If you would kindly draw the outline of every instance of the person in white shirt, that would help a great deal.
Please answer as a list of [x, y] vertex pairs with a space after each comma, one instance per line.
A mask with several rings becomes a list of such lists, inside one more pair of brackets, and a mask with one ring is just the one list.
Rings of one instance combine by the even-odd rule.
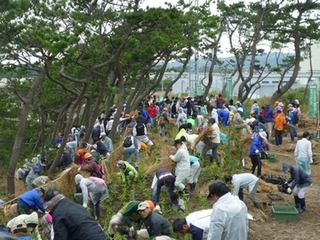
[[255, 195], [259, 184], [259, 178], [254, 175], [255, 174], [247, 173], [243, 173], [239, 174], [234, 174], [233, 176], [229, 175], [225, 175], [224, 177], [226, 182], [228, 183], [232, 183], [234, 190], [233, 195], [239, 197], [239, 199], [243, 201], [243, 188], [248, 188], [249, 192], [249, 198], [256, 208], [261, 209], [260, 203], [257, 200]]
[[304, 132], [301, 140], [298, 140], [295, 149], [294, 154], [296, 161], [296, 165], [302, 168], [307, 174], [307, 175], [311, 176], [311, 172], [310, 163], [314, 162], [313, 161], [312, 156], [313, 156], [311, 143], [309, 139], [310, 139], [310, 133], [308, 132]]
[[114, 120], [114, 116], [111, 116], [109, 121], [107, 122], [105, 132], [108, 133], [111, 131]]
[[248, 211], [246, 205], [236, 196], [231, 195], [230, 190], [223, 182], [216, 182], [209, 185], [209, 194], [207, 198], [214, 201], [213, 210], [211, 215], [209, 231], [207, 238], [207, 240], [243, 240], [247, 239], [247, 235], [249, 230], [249, 226], [247, 216]]
[[170, 155], [169, 157], [172, 161], [176, 162], [175, 174], [176, 178], [175, 185], [179, 192], [188, 194], [190, 192], [184, 187], [186, 186], [182, 183], [189, 177], [190, 171], [190, 162], [189, 153], [186, 146], [182, 141], [178, 139], [179, 140], [175, 140], [174, 145], [177, 150], [176, 154], [174, 155]]
[[203, 210], [194, 212], [190, 214], [184, 218], [179, 218], [174, 220], [173, 225], [173, 231], [176, 232], [185, 234], [186, 233], [190, 233], [192, 236], [192, 240], [201, 240], [207, 237], [208, 231], [209, 233], [211, 215], [213, 210], [214, 209], [206, 209], [208, 210]]
[[219, 122], [217, 110], [216, 108], [213, 108], [211, 114], [211, 118], [214, 118], [216, 123], [218, 123]]
[[212, 150], [212, 157], [210, 157], [210, 161], [213, 162], [214, 159], [217, 163], [218, 164], [220, 164], [220, 158], [218, 154], [218, 148], [220, 144], [220, 130], [218, 125], [214, 118], [210, 118], [208, 122], [210, 128], [212, 128], [212, 133], [211, 140], [208, 144], [203, 147], [202, 152], [202, 156], [206, 156], [206, 154], [208, 150]]

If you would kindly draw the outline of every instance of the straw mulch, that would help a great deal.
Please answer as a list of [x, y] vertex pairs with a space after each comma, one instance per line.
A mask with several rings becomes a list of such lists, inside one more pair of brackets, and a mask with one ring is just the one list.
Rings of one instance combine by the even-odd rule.
[[276, 190], [274, 190], [274, 185], [273, 185], [262, 180], [260, 180], [259, 183], [258, 190], [257, 188], [257, 193], [272, 193]]
[[201, 141], [203, 141], [206, 146], [211, 140], [211, 136], [213, 135], [213, 129], [211, 127], [207, 127], [200, 133], [199, 134], [197, 138], [196, 138], [194, 142], [194, 146], [198, 146], [196, 145]]
[[241, 135], [239, 142], [239, 145], [242, 150], [245, 150], [250, 148], [252, 140], [250, 135]]
[[[159, 158], [155, 159], [144, 159], [145, 162], [144, 167], [145, 170], [148, 175], [154, 175], [156, 171], [162, 168], [165, 168], [174, 173], [176, 164], [168, 157], [171, 155], [175, 155], [176, 151], [175, 147], [166, 145], [162, 145], [164, 146], [161, 146], [161, 150], [160, 153]], [[154, 160], [157, 161], [153, 163], [150, 161]]]
[[261, 209], [257, 209], [257, 208], [253, 206], [255, 205], [248, 203], [250, 204], [247, 204], [248, 209], [248, 213], [252, 215], [254, 219], [259, 220], [262, 222], [266, 221], [268, 218], [268, 217]]
[[[110, 156], [106, 162], [105, 160], [105, 165], [107, 169], [104, 169], [104, 171], [107, 177], [109, 178], [111, 173], [118, 172], [119, 170], [116, 165], [119, 160], [125, 160], [124, 148], [123, 147], [121, 143], [110, 155]], [[127, 136], [125, 133], [123, 137], [119, 142], [122, 143], [123, 141]]]
[[51, 189], [55, 189], [57, 190], [66, 196], [67, 196], [71, 193], [69, 192], [74, 192], [76, 188], [75, 179], [75, 177], [78, 173], [85, 177], [85, 178], [90, 176], [90, 173], [86, 171], [81, 171], [80, 174], [78, 171], [79, 165], [75, 164], [72, 164], [69, 170], [64, 172], [64, 174], [61, 174], [60, 177], [52, 181], [45, 185], [41, 186], [43, 188], [47, 191], [47, 190]]

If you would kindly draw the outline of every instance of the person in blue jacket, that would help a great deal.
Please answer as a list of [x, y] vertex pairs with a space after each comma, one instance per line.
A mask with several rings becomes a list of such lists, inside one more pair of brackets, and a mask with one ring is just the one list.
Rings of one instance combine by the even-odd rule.
[[151, 129], [155, 129], [154, 128], [153, 122], [147, 111], [140, 106], [139, 108], [138, 106], [138, 111], [142, 113], [141, 114], [144, 118], [146, 120], [147, 124], [150, 124], [151, 128]]
[[219, 122], [221, 122], [223, 126], [228, 126], [229, 116], [230, 114], [228, 110], [224, 109], [219, 109], [217, 110]]
[[31, 210], [37, 211], [40, 210], [43, 214], [45, 211], [45, 209], [43, 204], [41, 200], [43, 197], [45, 193], [45, 190], [42, 188], [39, 189], [36, 189], [26, 192], [19, 198], [17, 206], [19, 215], [20, 214], [24, 213], [27, 214], [31, 214]]
[[253, 167], [252, 165], [251, 173], [254, 174], [255, 172], [256, 167], [258, 167], [258, 169], [257, 176], [260, 177], [261, 175], [261, 165], [260, 152], [267, 156], [267, 152], [264, 149], [262, 144], [263, 140], [263, 139], [258, 133], [254, 133], [249, 152], [249, 155], [251, 159], [252, 163]]
[[312, 184], [312, 180], [310, 176], [306, 174], [306, 172], [301, 168], [297, 166], [293, 166], [287, 163], [283, 163], [283, 172], [288, 173], [290, 173], [290, 177], [286, 183], [288, 184], [292, 183], [287, 190], [288, 191], [286, 192], [290, 194], [293, 189], [294, 202], [295, 200], [295, 206], [299, 212], [300, 213], [302, 213], [306, 211], [305, 194], [306, 192]]

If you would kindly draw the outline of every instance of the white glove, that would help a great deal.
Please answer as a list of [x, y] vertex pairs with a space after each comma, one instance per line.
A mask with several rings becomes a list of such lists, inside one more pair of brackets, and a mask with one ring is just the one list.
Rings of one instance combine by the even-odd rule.
[[313, 159], [311, 157], [310, 159], [310, 163], [313, 163]]
[[283, 184], [287, 185], [288, 184], [287, 181]]
[[287, 191], [288, 194], [291, 194], [292, 192], [291, 188], [288, 188]]
[[132, 237], [134, 236], [135, 232], [135, 230], [133, 226], [131, 228], [130, 226], [129, 233], [129, 237], [133, 238]]
[[109, 152], [105, 155], [108, 157], [110, 157], [110, 153]]
[[85, 208], [87, 208], [87, 204], [84, 203], [83, 206]]
[[77, 170], [79, 173], [81, 171], [81, 167], [80, 166]]
[[39, 208], [38, 211], [39, 213], [44, 214]]
[[161, 211], [161, 207], [159, 205], [155, 205], [157, 206], [153, 209], [156, 211]]
[[172, 161], [174, 159], [174, 155], [170, 155], [169, 157]]
[[259, 152], [258, 148], [257, 150], [256, 148], [255, 153], [258, 154]]

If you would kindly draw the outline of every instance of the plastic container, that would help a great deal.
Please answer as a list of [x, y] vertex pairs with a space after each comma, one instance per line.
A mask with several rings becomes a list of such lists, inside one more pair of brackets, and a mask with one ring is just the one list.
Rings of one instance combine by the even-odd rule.
[[298, 215], [299, 214], [297, 209], [293, 206], [288, 206], [272, 205], [272, 210], [274, 215], [277, 220], [286, 220], [293, 221], [297, 219]]
[[269, 153], [267, 158], [268, 162], [274, 163], [275, 161], [276, 163], [276, 155], [272, 153]]

